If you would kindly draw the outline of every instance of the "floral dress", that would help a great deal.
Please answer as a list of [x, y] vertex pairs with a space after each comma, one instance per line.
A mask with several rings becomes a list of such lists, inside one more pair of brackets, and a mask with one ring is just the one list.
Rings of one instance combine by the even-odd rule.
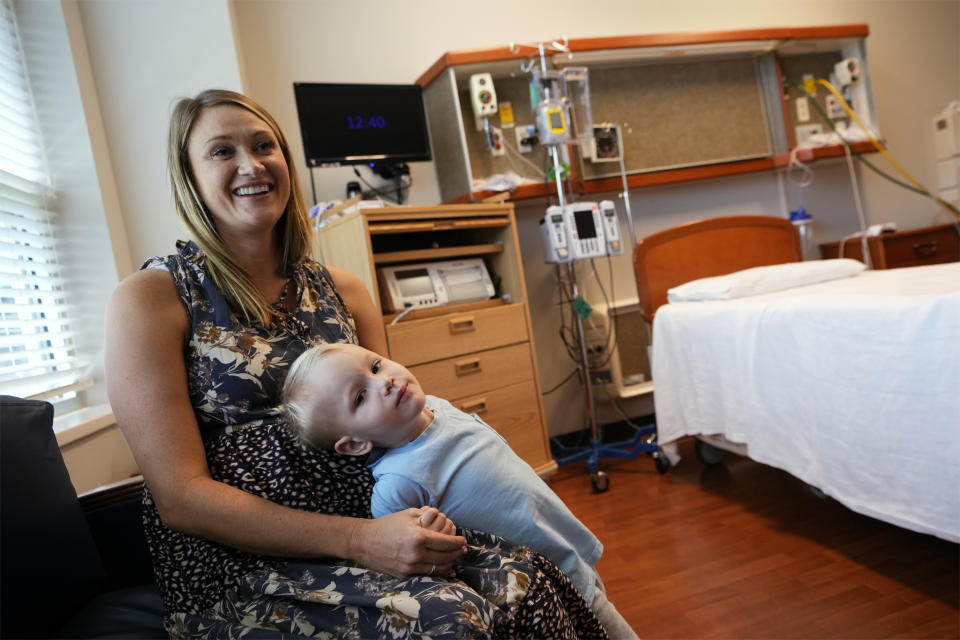
[[[424, 576], [399, 579], [360, 567], [350, 561], [280, 558], [255, 555], [165, 528], [148, 489], [144, 493], [144, 522], [157, 580], [167, 612], [166, 625], [171, 637], [241, 638], [424, 638], [606, 638], [606, 634], [568, 579], [551, 562], [528, 549], [486, 534], [463, 529], [469, 552], [457, 563], [455, 579]], [[320, 513], [369, 518], [373, 478], [361, 459], [306, 447], [284, 423], [278, 404], [283, 380], [292, 361], [310, 345], [328, 342], [357, 342], [353, 320], [324, 266], [310, 260], [291, 270], [289, 292], [297, 297], [291, 312], [278, 302], [283, 317], [270, 328], [238, 316], [212, 282], [201, 251], [193, 242], [181, 242], [175, 255], [147, 259], [142, 268], [164, 269], [171, 275], [191, 323], [191, 338], [184, 351], [189, 389], [213, 478], [284, 506]]]

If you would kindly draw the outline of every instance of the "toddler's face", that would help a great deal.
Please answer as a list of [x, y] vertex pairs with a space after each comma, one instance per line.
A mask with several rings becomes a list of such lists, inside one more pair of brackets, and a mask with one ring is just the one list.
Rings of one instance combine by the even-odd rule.
[[407, 443], [419, 436], [431, 422], [425, 411], [425, 396], [416, 378], [403, 366], [359, 346], [344, 344], [318, 361], [310, 375], [310, 388], [314, 412], [330, 419], [333, 424], [340, 425], [342, 434], [370, 441], [376, 446], [397, 447]]

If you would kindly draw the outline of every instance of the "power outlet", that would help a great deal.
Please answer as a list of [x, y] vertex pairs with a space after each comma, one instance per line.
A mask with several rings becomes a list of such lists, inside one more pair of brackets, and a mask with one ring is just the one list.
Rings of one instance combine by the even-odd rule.
[[796, 146], [804, 146], [809, 139], [815, 135], [823, 134], [823, 126], [819, 124], [808, 124], [804, 125], [799, 125], [795, 127]]
[[[528, 143], [531, 135], [528, 131], [526, 126], [518, 126], [514, 128], [516, 147], [520, 153], [528, 153], [532, 152], [532, 144]], [[526, 139], [528, 142], [524, 143]]]
[[501, 156], [505, 155], [506, 151], [504, 144], [502, 130], [493, 126], [491, 129], [491, 134], [492, 144], [490, 148], [490, 152], [492, 156]]
[[825, 98], [826, 109], [828, 117], [832, 119], [842, 118], [845, 116], [845, 112], [839, 100], [833, 95], [827, 95]]

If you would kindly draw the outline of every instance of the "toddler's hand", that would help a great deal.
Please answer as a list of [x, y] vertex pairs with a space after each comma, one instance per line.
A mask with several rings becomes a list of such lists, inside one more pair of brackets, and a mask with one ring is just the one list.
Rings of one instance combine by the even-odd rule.
[[456, 527], [452, 521], [444, 514], [433, 507], [423, 507], [421, 514], [418, 520], [419, 525], [425, 529], [449, 535], [455, 535]]

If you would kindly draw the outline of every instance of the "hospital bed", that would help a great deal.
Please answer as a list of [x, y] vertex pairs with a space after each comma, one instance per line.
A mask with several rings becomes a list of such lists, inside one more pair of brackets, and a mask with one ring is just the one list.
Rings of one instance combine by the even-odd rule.
[[[771, 290], [770, 283], [789, 269], [825, 266], [809, 263], [764, 268], [766, 292], [749, 296], [749, 287], [726, 299], [716, 292], [737, 290], [728, 277], [678, 287], [685, 282], [754, 267], [799, 261], [799, 245], [788, 221], [775, 218], [738, 216], [690, 223], [644, 238], [634, 250], [640, 306], [653, 323], [652, 366], [659, 445], [664, 446], [686, 435], [713, 437], [713, 442], [785, 470], [857, 512], [953, 541], [960, 541], [960, 263], [851, 273], [816, 283]], [[666, 303], [668, 290], [675, 288], [687, 301]]]

